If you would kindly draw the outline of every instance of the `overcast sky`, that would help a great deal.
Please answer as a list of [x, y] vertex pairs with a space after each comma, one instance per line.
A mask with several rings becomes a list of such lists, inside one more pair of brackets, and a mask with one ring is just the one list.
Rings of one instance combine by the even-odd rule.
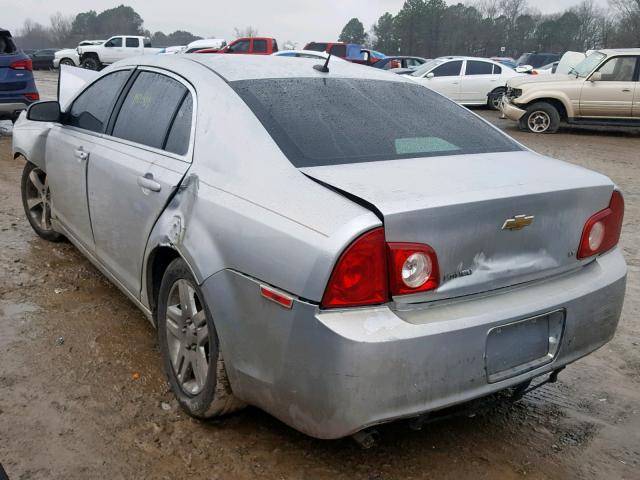
[[[296, 41], [300, 49], [307, 41], [335, 40], [345, 23], [352, 17], [358, 17], [368, 30], [378, 17], [387, 11], [396, 14], [402, 6], [404, 0], [230, 0], [226, 1], [214, 0], [90, 0], [0, 0], [0, 27], [8, 28], [15, 34], [26, 18], [48, 25], [49, 16], [57, 11], [69, 16], [92, 9], [99, 12], [122, 3], [132, 6], [143, 18], [145, 27], [152, 32], [160, 30], [169, 33], [178, 29], [188, 30], [197, 35], [205, 37], [216, 36], [220, 38], [233, 39], [234, 27], [243, 28], [250, 25], [256, 28], [260, 35], [275, 37], [281, 44], [288, 40]], [[579, 3], [580, 0], [530, 0], [530, 5], [544, 13], [551, 13]], [[606, 5], [606, 0], [594, 0], [597, 4]], [[183, 11], [176, 5], [185, 6]]]

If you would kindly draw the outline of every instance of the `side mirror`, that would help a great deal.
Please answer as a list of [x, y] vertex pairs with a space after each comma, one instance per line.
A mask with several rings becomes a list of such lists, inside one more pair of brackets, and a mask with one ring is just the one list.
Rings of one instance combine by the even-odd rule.
[[598, 71], [599, 72], [595, 72], [590, 76], [589, 80], [590, 82], [594, 82], [601, 81], [602, 79], [602, 73]]
[[429, 72], [425, 77], [425, 78], [430, 79], [434, 78], [435, 76], [433, 72]]
[[29, 120], [43, 122], [60, 122], [61, 114], [60, 104], [56, 101], [42, 101], [32, 104], [27, 111], [27, 119]]

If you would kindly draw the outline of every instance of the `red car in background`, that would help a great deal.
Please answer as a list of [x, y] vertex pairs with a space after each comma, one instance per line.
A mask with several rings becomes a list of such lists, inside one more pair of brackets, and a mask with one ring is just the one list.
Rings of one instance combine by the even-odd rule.
[[257, 37], [250, 38], [239, 38], [221, 49], [214, 49], [212, 48], [199, 50], [193, 53], [225, 53], [264, 55], [270, 55], [278, 51], [277, 41], [273, 38]]

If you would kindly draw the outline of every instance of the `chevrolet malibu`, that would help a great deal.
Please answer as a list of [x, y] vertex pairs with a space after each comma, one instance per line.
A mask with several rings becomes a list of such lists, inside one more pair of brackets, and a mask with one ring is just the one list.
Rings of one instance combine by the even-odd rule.
[[14, 155], [25, 159], [22, 195], [26, 217], [37, 234], [50, 241], [68, 239], [132, 300], [157, 327], [162, 363], [179, 404], [191, 415], [205, 420], [252, 403], [314, 438], [339, 438], [380, 423], [417, 416], [545, 377], [604, 345], [615, 333], [625, 293], [626, 266], [618, 244], [623, 216], [623, 196], [604, 175], [534, 153], [452, 101], [403, 77], [345, 62], [329, 62], [328, 71], [315, 60], [246, 56], [185, 55], [147, 57], [122, 61], [98, 73], [68, 97], [63, 70], [59, 101], [33, 104], [14, 129]]

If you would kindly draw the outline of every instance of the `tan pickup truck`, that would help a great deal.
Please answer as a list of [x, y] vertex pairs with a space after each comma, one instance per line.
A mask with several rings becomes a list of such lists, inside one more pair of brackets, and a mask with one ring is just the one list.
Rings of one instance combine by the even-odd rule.
[[553, 133], [557, 131], [561, 121], [577, 125], [600, 125], [640, 127], [640, 48], [633, 49], [613, 49], [599, 50], [592, 53], [570, 70], [569, 75], [558, 74], [539, 76], [518, 77], [510, 79], [507, 83], [507, 90], [501, 102], [500, 109], [506, 117], [519, 122], [520, 128], [536, 133]]

